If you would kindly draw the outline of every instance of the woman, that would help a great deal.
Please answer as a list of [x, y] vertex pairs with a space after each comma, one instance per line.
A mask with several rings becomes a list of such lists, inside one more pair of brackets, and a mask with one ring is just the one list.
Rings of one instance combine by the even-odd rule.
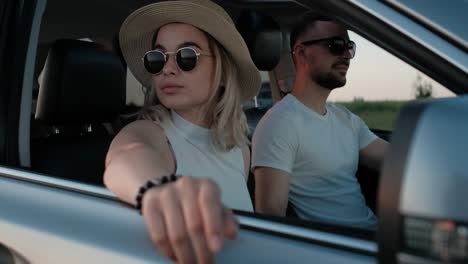
[[[237, 223], [231, 211], [223, 206], [244, 210], [253, 210], [246, 184], [250, 158], [248, 147], [246, 120], [241, 107], [241, 102], [255, 95], [260, 87], [260, 75], [249, 55], [247, 47], [227, 13], [219, 6], [208, 0], [185, 0], [155, 3], [136, 10], [123, 23], [119, 36], [123, 54], [131, 71], [144, 86], [148, 88], [142, 114], [142, 120], [135, 121], [121, 130], [112, 143], [107, 156], [104, 180], [107, 187], [123, 200], [134, 205], [141, 210], [152, 239], [162, 254], [183, 263], [201, 262], [205, 263], [213, 261], [213, 254], [222, 247], [224, 236], [233, 239], [237, 232]], [[174, 174], [183, 176], [172, 182]]]

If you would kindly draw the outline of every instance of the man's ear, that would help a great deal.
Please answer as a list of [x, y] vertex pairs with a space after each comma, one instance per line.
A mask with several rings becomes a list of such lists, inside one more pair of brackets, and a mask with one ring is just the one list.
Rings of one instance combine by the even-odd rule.
[[307, 61], [307, 60], [304, 47], [302, 46], [297, 46], [295, 49], [295, 53], [294, 53], [296, 61], [302, 64], [306, 63]]

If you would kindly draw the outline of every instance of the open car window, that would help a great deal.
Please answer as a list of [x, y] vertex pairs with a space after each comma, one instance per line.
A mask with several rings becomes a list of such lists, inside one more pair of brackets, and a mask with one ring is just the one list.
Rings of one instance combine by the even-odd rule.
[[331, 93], [329, 100], [335, 103], [342, 104], [355, 114], [362, 118], [370, 129], [390, 132], [394, 129], [396, 120], [400, 111], [404, 106], [417, 100], [431, 99], [452, 97], [457, 96], [453, 92], [397, 57], [379, 47], [353, 32], [350, 32], [350, 38], [356, 42], [357, 46], [357, 54], [352, 60], [347, 76], [347, 82], [346, 86], [335, 90]]
[[[14, 167], [26, 171], [28, 176], [40, 176], [37, 181], [47, 178], [60, 179], [49, 186], [57, 189], [78, 182], [85, 185], [76, 185], [73, 190], [86, 189], [88, 193], [100, 193], [106, 198], [111, 194], [104, 188], [101, 177], [104, 167], [104, 158], [109, 145], [116, 133], [126, 124], [135, 118], [134, 114], [143, 103], [142, 88], [128, 70], [119, 53], [116, 38], [120, 24], [127, 15], [148, 1], [127, 1], [123, 4], [111, 4], [107, 1], [89, 1], [85, 4], [75, 1], [68, 2], [56, 0], [50, 0], [47, 6], [40, 27], [32, 94], [24, 95], [32, 97], [31, 113], [29, 113], [30, 134], [29, 141], [19, 152], [31, 154], [31, 163]], [[454, 92], [466, 91], [465, 87], [453, 87], [464, 78], [450, 78], [451, 68], [434, 78], [447, 81], [448, 90], [429, 77], [431, 64], [427, 62], [419, 64], [418, 57], [404, 57], [414, 66], [409, 66], [393, 55], [377, 47], [356, 34], [351, 34], [358, 46], [356, 55], [351, 64], [347, 86], [332, 92], [330, 101], [341, 104], [362, 118], [371, 129], [384, 131], [379, 135], [388, 139], [395, 125], [394, 121], [402, 107], [415, 100], [456, 96]], [[251, 101], [245, 102], [244, 107], [250, 130], [254, 131], [259, 120], [280, 98], [288, 93], [293, 75], [285, 67], [262, 73], [262, 86], [258, 95]], [[91, 77], [74, 79], [68, 82], [73, 91], [77, 91], [76, 81], [84, 81], [87, 94], [86, 100], [73, 100], [75, 93], [56, 104], [48, 103], [43, 105], [61, 107], [69, 111], [80, 110], [67, 115], [76, 119], [66, 120], [59, 115], [41, 116], [38, 112], [39, 99], [44, 88], [51, 84], [56, 76], [65, 76], [64, 69], [71, 69], [71, 72], [87, 71]], [[289, 226], [305, 228], [369, 241], [375, 239], [375, 232], [316, 221], [300, 219], [293, 213], [284, 218], [242, 212], [238, 215], [246, 215], [255, 219], [266, 219]], [[281, 25], [284, 35], [294, 19], [307, 10], [307, 4], [298, 5], [285, 1], [271, 1], [276, 3], [270, 6], [264, 3], [246, 4], [243, 8], [266, 12]], [[100, 47], [100, 53], [72, 53], [87, 59], [88, 66], [79, 68], [74, 64], [60, 65], [52, 62], [50, 52], [55, 44], [70, 47], [68, 41], [83, 41], [80, 46], [86, 48]], [[380, 172], [358, 169], [357, 175], [361, 189], [367, 204], [375, 214], [379, 215], [378, 201]], [[228, 1], [218, 1], [227, 7], [233, 19], [242, 11], [239, 5], [250, 1], [236, 1], [235, 5]], [[112, 65], [116, 66], [109, 79], [101, 70], [103, 61], [99, 58], [110, 58]], [[347, 16], [343, 20], [354, 27], [366, 30], [363, 26]], [[95, 109], [102, 101], [111, 113], [103, 114]], [[364, 251], [368, 256], [376, 252], [375, 244], [371, 244]], [[276, 234], [281, 231], [270, 229], [267, 224], [262, 230]], [[372, 31], [369, 35], [374, 41], [382, 36]], [[385, 48], [402, 57], [396, 45], [394, 50]], [[77, 124], [73, 123], [84, 118], [91, 118], [84, 123]], [[44, 79], [39, 77], [45, 70], [50, 75]], [[414, 67], [426, 70], [427, 75], [417, 71]], [[102, 94], [98, 93], [103, 86], [108, 89]], [[439, 54], [431, 61], [437, 64]], [[251, 191], [255, 183], [249, 182]], [[399, 37], [401, 32], [391, 32]], [[462, 69], [454, 72], [460, 76]], [[383, 40], [393, 39], [384, 35]], [[63, 123], [55, 124], [56, 119]]]
[[[87, 13], [89, 8], [100, 9], [102, 3], [98, 2], [89, 6], [63, 6], [60, 2], [49, 1], [41, 24], [33, 95], [33, 104], [30, 118], [31, 124], [30, 142], [31, 158], [31, 165], [27, 170], [59, 179], [88, 184], [98, 188], [104, 188], [102, 180], [105, 154], [113, 138], [123, 126], [136, 119], [135, 114], [143, 104], [143, 93], [146, 88], [139, 84], [122, 60], [117, 40], [117, 34], [121, 23], [126, 16], [138, 7], [138, 3], [125, 9], [108, 9], [109, 20], [98, 27], [92, 26], [92, 21], [84, 21], [78, 17], [78, 13]], [[251, 132], [253, 132], [259, 120], [273, 105], [272, 95], [281, 84], [275, 82], [269, 77], [275, 75], [262, 70], [262, 85], [258, 95], [243, 105]], [[292, 23], [292, 19], [296, 17], [289, 14], [285, 17], [280, 16], [279, 8], [270, 17], [280, 23]], [[303, 225], [320, 228], [322, 224], [327, 231], [332, 231], [328, 223], [315, 223], [304, 220]], [[80, 65], [81, 62], [70, 59], [77, 55], [88, 58], [85, 65]], [[252, 182], [254, 175], [249, 175], [250, 197], [254, 197]], [[350, 229], [349, 234], [360, 234], [365, 231]], [[234, 6], [226, 5], [233, 13], [240, 12]], [[112, 67], [113, 71], [109, 74], [101, 70], [106, 67]], [[68, 24], [67, 30], [63, 30], [56, 24]], [[96, 13], [90, 12], [90, 19], [98, 19]], [[306, 9], [295, 6], [292, 10], [306, 11]], [[296, 216], [294, 223], [301, 222]], [[77, 162], [87, 166], [76, 166]], [[282, 96], [288, 93], [276, 92]], [[366, 238], [372, 238], [371, 231]], [[105, 108], [105, 112], [98, 111]]]
[[[138, 5], [124, 10], [110, 10], [109, 15], [113, 18], [99, 27], [94, 27], [87, 23], [81, 24], [76, 21], [75, 13], [70, 9], [52, 1], [46, 10], [41, 28], [41, 33], [36, 72], [42, 73], [37, 79], [33, 101], [31, 120], [31, 170], [74, 181], [78, 181], [102, 187], [102, 180], [99, 176], [103, 168], [102, 158], [113, 137], [121, 127], [136, 117], [132, 116], [143, 104], [143, 92], [146, 88], [141, 86], [126, 66], [124, 61], [120, 61], [125, 70], [121, 72], [125, 94], [125, 106], [119, 110], [119, 117], [97, 121], [93, 120], [74, 128], [52, 124], [46, 119], [41, 120], [41, 115], [36, 112], [37, 104], [41, 89], [51, 84], [50, 77], [48, 83], [42, 76], [45, 70], [60, 72], [65, 65], [56, 65], [48, 62], [54, 44], [64, 39], [85, 41], [92, 45], [99, 45], [108, 50], [108, 56], [120, 59], [117, 35], [120, 24], [127, 14], [136, 9]], [[442, 97], [454, 95], [407, 64], [356, 34], [351, 33], [351, 38], [357, 42], [357, 55], [351, 62], [347, 85], [332, 92], [329, 98], [331, 102], [342, 104], [363, 119], [370, 128], [390, 132], [393, 128], [395, 120], [401, 107], [418, 97]], [[274, 92], [280, 95], [280, 99], [291, 91], [281, 90], [285, 83], [292, 85], [291, 80], [271, 79], [268, 72], [262, 71], [262, 86], [258, 95], [251, 100], [244, 103], [243, 107], [252, 133], [260, 119], [273, 105]], [[102, 144], [87, 148], [79, 148], [79, 156], [89, 156], [90, 160], [82, 160], [90, 166], [68, 172], [72, 166], [63, 157], [63, 148], [70, 144], [84, 146], [83, 137], [96, 137]], [[375, 206], [377, 197], [378, 180], [375, 180], [370, 183], [362, 182], [363, 193], [371, 208], [376, 212]], [[275, 9], [270, 16], [279, 23], [284, 23], [282, 34], [289, 35], [288, 28], [296, 17], [288, 13], [284, 16]], [[55, 26], [59, 23], [70, 23], [70, 30], [63, 31]], [[367, 172], [367, 178], [378, 179], [379, 175], [378, 172]], [[271, 72], [275, 78], [284, 75], [281, 68]], [[89, 85], [98, 80], [98, 73], [90, 78]], [[307, 9], [297, 7], [291, 9], [305, 13]], [[419, 85], [430, 91], [419, 91], [415, 87]], [[233, 6], [227, 5], [233, 13], [238, 12]], [[68, 138], [62, 135], [74, 133], [74, 137]], [[81, 7], [80, 12], [86, 12], [85, 7]], [[63, 7], [67, 12], [58, 12]], [[109, 97], [109, 101], [119, 98]], [[87, 169], [95, 172], [87, 174]], [[252, 198], [254, 188], [250, 188]], [[97, 2], [95, 8], [101, 8]], [[55, 156], [49, 157], [44, 152]], [[54, 165], [61, 161], [61, 166]], [[282, 69], [289, 69], [294, 66], [290, 66]], [[253, 174], [248, 180], [252, 181]], [[101, 75], [102, 80], [107, 77]], [[96, 71], [100, 66], [96, 65]], [[76, 104], [78, 108], [83, 106]]]

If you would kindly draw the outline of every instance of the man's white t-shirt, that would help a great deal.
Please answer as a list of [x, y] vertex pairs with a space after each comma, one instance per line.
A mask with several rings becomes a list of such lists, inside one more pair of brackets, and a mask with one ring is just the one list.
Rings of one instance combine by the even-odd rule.
[[252, 157], [252, 168], [259, 167], [269, 167], [285, 171], [290, 175], [289, 200], [299, 217], [303, 219], [322, 221], [363, 228], [376, 228], [377, 220], [372, 211], [367, 207], [355, 175], [357, 170], [359, 159], [359, 151], [378, 138], [362, 120], [344, 107], [333, 104], [326, 104], [326, 115], [321, 115], [308, 108], [292, 95], [287, 95], [268, 111], [256, 127], [253, 138]]

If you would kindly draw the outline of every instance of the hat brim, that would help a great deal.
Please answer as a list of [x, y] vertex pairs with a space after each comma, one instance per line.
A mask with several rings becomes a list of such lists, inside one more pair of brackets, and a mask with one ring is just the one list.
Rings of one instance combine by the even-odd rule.
[[148, 5], [137, 10], [130, 15], [124, 22], [121, 27], [119, 35], [119, 40], [123, 55], [129, 68], [136, 78], [140, 82], [146, 87], [151, 87], [151, 75], [146, 70], [142, 62], [142, 58], [146, 52], [152, 49], [152, 42], [154, 33], [162, 26], [171, 23], [186, 23], [194, 26], [206, 32], [219, 42], [231, 56], [238, 69], [238, 74], [239, 86], [242, 102], [258, 94], [261, 83], [260, 75], [250, 56], [247, 46], [232, 21], [229, 17], [224, 17], [213, 8], [186, 1], [166, 1]]

